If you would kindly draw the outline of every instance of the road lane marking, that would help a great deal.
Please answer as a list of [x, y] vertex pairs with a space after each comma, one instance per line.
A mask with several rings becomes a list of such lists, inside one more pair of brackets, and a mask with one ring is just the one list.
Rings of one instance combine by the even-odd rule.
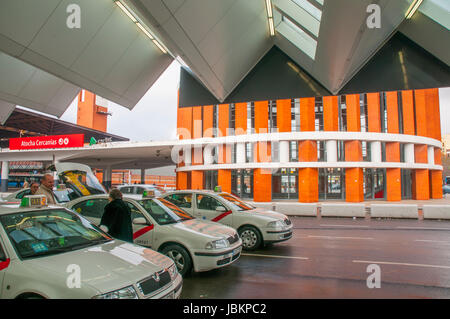
[[324, 226], [339, 227], [343, 227], [360, 228], [367, 228], [370, 226], [360, 225], [340, 225], [324, 224], [320, 224], [320, 226]]
[[241, 256], [252, 256], [259, 257], [276, 258], [293, 259], [305, 260], [309, 260], [309, 258], [305, 257], [286, 256], [272, 255], [258, 254], [254, 254], [242, 253]]
[[344, 237], [326, 236], [320, 236], [308, 235], [308, 238], [315, 238], [332, 239], [344, 239], [367, 240], [372, 240], [375, 238], [358, 237]]
[[450, 241], [445, 241], [429, 240], [414, 240], [417, 242], [428, 242], [437, 243], [441, 243], [450, 244]]
[[435, 268], [450, 269], [450, 266], [439, 265], [419, 264], [408, 263], [392, 262], [372, 261], [354, 260], [351, 262], [356, 263], [360, 263], [377, 264], [396, 265], [405, 266], [422, 267]]
[[430, 230], [445, 230], [450, 231], [450, 228], [437, 228], [423, 227], [407, 226], [398, 226], [395, 228], [400, 229], [413, 229]]

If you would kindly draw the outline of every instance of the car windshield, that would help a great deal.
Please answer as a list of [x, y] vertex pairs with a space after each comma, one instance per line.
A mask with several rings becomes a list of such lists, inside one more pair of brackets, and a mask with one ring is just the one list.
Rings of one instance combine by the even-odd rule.
[[162, 194], [166, 192], [165, 191], [162, 187], [156, 186], [152, 186], [152, 188], [162, 193]]
[[158, 224], [163, 225], [170, 224], [187, 220], [193, 219], [193, 217], [184, 211], [177, 207], [171, 203], [161, 198], [156, 199], [148, 199], [140, 200], [139, 203], [156, 221]]
[[66, 188], [74, 191], [67, 194], [70, 200], [72, 200], [84, 196], [99, 194], [104, 194], [106, 193], [102, 185], [98, 181], [96, 177], [91, 173], [87, 173], [86, 171], [76, 170], [68, 170], [70, 171], [65, 171], [59, 174], [59, 178], [62, 183], [65, 184]]
[[62, 253], [79, 249], [101, 243], [110, 241], [111, 238], [83, 218], [65, 209], [54, 209], [50, 210], [27, 211], [0, 216], [0, 222], [20, 258], [25, 259]]
[[255, 208], [249, 204], [244, 202], [238, 198], [234, 196], [227, 193], [220, 193], [219, 196], [223, 198], [229, 202], [230, 203], [237, 207], [237, 210], [242, 211], [247, 210], [251, 210]]
[[73, 189], [67, 188], [68, 189], [64, 189], [60, 190], [58, 189], [54, 191], [54, 194], [57, 199], [58, 203], [65, 203], [70, 201], [73, 196], [72, 193], [74, 192]]

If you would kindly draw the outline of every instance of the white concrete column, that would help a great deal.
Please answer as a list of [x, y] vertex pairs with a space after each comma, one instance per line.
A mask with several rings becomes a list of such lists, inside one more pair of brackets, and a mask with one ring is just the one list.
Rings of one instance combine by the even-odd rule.
[[327, 162], [336, 162], [338, 161], [337, 152], [337, 141], [335, 140], [328, 140], [330, 141], [326, 141], [325, 148], [326, 146], [326, 152]]
[[216, 146], [212, 144], [208, 144], [204, 147], [203, 152], [203, 160], [205, 165], [210, 165], [214, 163], [214, 158], [212, 154], [213, 151], [215, 147]]
[[280, 141], [279, 144], [279, 161], [282, 163], [286, 163], [290, 161], [289, 154], [289, 141]]
[[382, 162], [382, 155], [381, 146], [381, 142], [377, 141], [373, 141], [375, 142], [370, 142], [371, 152], [371, 161], [374, 162]]
[[414, 163], [415, 161], [414, 148], [414, 144], [408, 143], [410, 144], [405, 144], [404, 148], [405, 152], [405, 163]]
[[427, 151], [428, 159], [428, 163], [429, 165], [433, 165], [435, 164], [434, 157], [434, 147], [432, 146], [428, 146], [427, 150], [428, 152]]
[[2, 192], [6, 192], [8, 191], [8, 187], [9, 169], [9, 162], [7, 161], [3, 161], [1, 167], [1, 182], [0, 191]]
[[185, 165], [186, 166], [190, 166], [192, 162], [191, 153], [191, 147], [186, 147], [184, 148], [183, 149], [183, 157]]
[[108, 191], [109, 191], [110, 187], [111, 189], [112, 183], [112, 170], [111, 166], [107, 166], [103, 171], [103, 184]]
[[245, 163], [246, 161], [245, 144], [246, 143], [237, 143], [236, 146], [236, 163]]
[[145, 169], [143, 169], [145, 168], [141, 169], [141, 184], [145, 184]]
[[[55, 182], [55, 186], [59, 183], [59, 179], [57, 171], [55, 170], [53, 173], [53, 177]], [[59, 159], [56, 159], [55, 155], [53, 155], [52, 164], [54, 165], [58, 163], [59, 163]]]

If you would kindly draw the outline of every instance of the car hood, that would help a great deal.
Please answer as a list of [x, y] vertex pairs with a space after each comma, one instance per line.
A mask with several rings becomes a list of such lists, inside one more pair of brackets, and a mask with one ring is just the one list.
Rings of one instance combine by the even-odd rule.
[[287, 216], [281, 213], [275, 212], [276, 211], [267, 210], [263, 208], [256, 208], [251, 210], [245, 211], [242, 212], [262, 217], [273, 220], [283, 220], [287, 218]]
[[198, 219], [193, 219], [171, 225], [178, 231], [184, 231], [201, 235], [209, 237], [213, 239], [227, 238], [236, 234], [236, 232], [233, 228], [217, 223], [209, 221]]
[[51, 256], [32, 259], [26, 261], [31, 267], [44, 268], [53, 273], [61, 273], [66, 276], [70, 275], [66, 271], [68, 266], [72, 264], [79, 266], [81, 271], [81, 285], [86, 284], [99, 291], [99, 293], [105, 293], [131, 285], [159, 271], [172, 265], [173, 263], [169, 258], [153, 250], [118, 240], [115, 240], [110, 242], [74, 251]]

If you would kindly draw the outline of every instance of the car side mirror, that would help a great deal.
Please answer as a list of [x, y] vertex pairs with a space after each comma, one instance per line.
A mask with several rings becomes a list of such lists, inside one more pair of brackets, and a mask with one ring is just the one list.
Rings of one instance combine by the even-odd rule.
[[149, 223], [145, 218], [141, 217], [138, 217], [133, 219], [133, 224], [136, 225], [149, 225]]
[[222, 206], [217, 206], [216, 208], [216, 212], [222, 212], [220, 213], [226, 212], [226, 208]]

